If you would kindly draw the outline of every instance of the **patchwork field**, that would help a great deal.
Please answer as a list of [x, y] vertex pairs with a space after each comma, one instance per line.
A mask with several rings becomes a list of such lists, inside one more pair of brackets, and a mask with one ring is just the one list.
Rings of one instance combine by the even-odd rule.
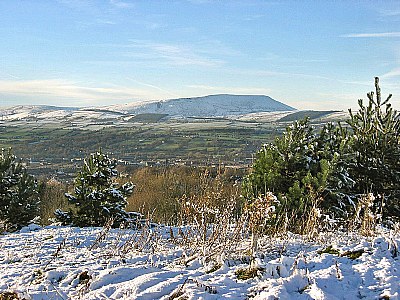
[[[111, 115], [109, 111], [76, 111], [72, 114], [56, 115], [48, 112], [32, 116], [24, 111], [9, 115], [0, 122], [0, 148], [12, 147], [15, 154], [29, 164], [29, 168], [34, 174], [51, 176], [63, 179], [70, 178], [76, 168], [84, 157], [100, 148], [109, 153], [123, 164], [134, 166], [143, 165], [171, 165], [180, 164], [205, 166], [221, 164], [246, 167], [251, 164], [253, 155], [264, 143], [268, 143], [281, 134], [288, 123], [279, 120], [288, 116], [288, 112], [259, 113], [225, 118], [169, 118], [165, 115], [155, 114], [145, 114], [128, 117], [115, 113]], [[319, 116], [312, 120], [316, 126], [329, 120], [343, 118], [341, 114], [329, 112], [324, 114], [314, 112], [310, 117]], [[302, 113], [298, 117], [303, 117], [308, 114]]]

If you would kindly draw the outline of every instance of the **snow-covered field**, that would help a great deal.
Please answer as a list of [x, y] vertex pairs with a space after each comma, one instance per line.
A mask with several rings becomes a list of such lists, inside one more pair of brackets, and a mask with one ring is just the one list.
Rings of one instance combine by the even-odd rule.
[[[245, 280], [238, 279], [237, 270], [250, 267], [244, 250], [242, 256], [219, 256], [218, 261], [211, 262], [200, 256], [189, 257], [194, 253], [177, 241], [177, 228], [173, 229], [174, 235], [167, 227], [154, 228], [146, 232], [116, 229], [59, 227], [53, 226], [42, 228], [32, 226], [19, 232], [0, 236], [0, 292], [16, 292], [20, 299], [242, 299], [400, 299], [400, 263], [398, 250], [400, 245], [399, 234], [382, 229], [375, 237], [368, 238], [348, 233], [326, 233], [312, 239], [291, 234], [281, 237], [261, 239], [258, 257], [252, 264], [252, 268], [259, 268], [257, 277]], [[243, 251], [248, 245], [248, 241], [243, 241]]]

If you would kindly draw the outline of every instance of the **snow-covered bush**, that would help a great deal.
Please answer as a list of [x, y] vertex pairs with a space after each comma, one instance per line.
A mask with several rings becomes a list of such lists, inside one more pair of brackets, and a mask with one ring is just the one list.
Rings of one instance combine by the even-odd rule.
[[375, 87], [376, 93], [372, 92], [367, 94], [368, 102], [365, 106], [362, 99], [358, 100], [359, 109], [355, 114], [349, 109], [350, 117], [347, 123], [350, 127], [351, 149], [351, 154], [348, 165], [350, 175], [355, 181], [353, 192], [355, 198], [371, 192], [375, 194], [374, 206], [379, 208], [383, 213], [384, 219], [391, 219], [400, 220], [400, 207], [399, 203], [400, 193], [400, 113], [393, 108], [389, 102], [391, 94], [383, 101], [381, 95], [381, 91], [379, 85], [379, 78], [375, 77]]
[[270, 192], [276, 194], [279, 202], [275, 216], [270, 225], [274, 232], [288, 230], [303, 234], [317, 228], [319, 215], [336, 222], [336, 224], [351, 225], [348, 219], [356, 213], [357, 204], [366, 194], [374, 193], [373, 210], [381, 218], [387, 221], [400, 219], [400, 206], [398, 200], [400, 196], [400, 114], [389, 105], [390, 96], [382, 102], [378, 78], [375, 78], [376, 98], [374, 100], [374, 92], [368, 93], [368, 106], [364, 105], [362, 99], [358, 102], [360, 107], [357, 113], [350, 111], [350, 118], [344, 127], [339, 124], [326, 124], [318, 134], [307, 119], [295, 122], [287, 128], [282, 137], [277, 137], [274, 143], [264, 145], [257, 155], [250, 174], [246, 179], [244, 185], [244, 194], [249, 202]]
[[127, 204], [126, 197], [133, 192], [134, 186], [130, 181], [120, 186], [114, 181], [118, 174], [116, 167], [116, 160], [110, 158], [105, 154], [100, 151], [93, 154], [87, 159], [85, 159], [81, 170], [77, 175], [75, 179], [75, 189], [73, 194], [67, 193], [65, 195], [70, 203], [74, 205], [75, 209], [68, 212], [57, 210], [55, 214], [58, 220], [65, 224], [71, 224], [77, 226], [103, 226], [108, 220], [113, 219], [113, 227], [117, 227], [123, 222], [131, 218], [131, 215], [124, 210]]
[[39, 202], [37, 181], [33, 176], [28, 174], [25, 167], [13, 154], [11, 149], [2, 149], [0, 155], [0, 221], [5, 224], [6, 229], [15, 228], [13, 229], [18, 229], [32, 222], [34, 218], [39, 215]]
[[[347, 177], [343, 168], [340, 168], [341, 150], [343, 142], [341, 129], [328, 124], [317, 135], [315, 128], [311, 126], [309, 120], [306, 118], [287, 127], [282, 137], [277, 137], [274, 143], [264, 145], [257, 154], [251, 172], [244, 182], [244, 194], [248, 202], [252, 202], [260, 197], [265, 197], [270, 192], [276, 195], [278, 200], [276, 207], [276, 212], [271, 220], [269, 229], [274, 232], [288, 230], [299, 233], [310, 232], [318, 225], [316, 211], [323, 206], [323, 202], [336, 202], [335, 193], [339, 186], [346, 186], [351, 182]], [[326, 207], [328, 211], [334, 206], [330, 205]]]

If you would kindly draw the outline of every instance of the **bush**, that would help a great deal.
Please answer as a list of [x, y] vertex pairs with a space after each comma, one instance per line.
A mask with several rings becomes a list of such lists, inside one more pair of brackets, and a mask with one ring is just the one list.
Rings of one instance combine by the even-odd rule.
[[[222, 193], [220, 197], [212, 203], [214, 207], [221, 208], [226, 205], [225, 199], [229, 199], [236, 195], [238, 187], [235, 183], [243, 177], [244, 171], [239, 169], [229, 168], [207, 168], [180, 166], [171, 166], [167, 167], [147, 167], [139, 168], [131, 172], [129, 179], [135, 183], [135, 192], [128, 199], [128, 210], [133, 211], [139, 211], [145, 214], [150, 213], [153, 221], [170, 225], [176, 225], [180, 224], [180, 216], [182, 208], [180, 199], [201, 197], [210, 192], [217, 192]], [[236, 213], [240, 210], [240, 202], [237, 205]]]
[[89, 159], [85, 159], [81, 170], [76, 177], [74, 194], [65, 194], [70, 204], [74, 205], [75, 209], [67, 212], [58, 209], [55, 213], [58, 220], [65, 224], [71, 224], [77, 226], [102, 226], [111, 219], [113, 220], [113, 226], [116, 227], [129, 219], [130, 214], [125, 211], [126, 203], [127, 205], [126, 197], [132, 193], [134, 187], [132, 183], [128, 182], [120, 186], [114, 181], [118, 174], [116, 167], [116, 160], [110, 158], [105, 153], [104, 155], [101, 151], [90, 155]]
[[[278, 137], [273, 144], [267, 144], [258, 152], [251, 172], [244, 182], [245, 196], [248, 202], [252, 202], [259, 198], [263, 198], [271, 192], [277, 196], [278, 202], [276, 209], [275, 217], [271, 219], [270, 230], [275, 232], [281, 230], [289, 230], [299, 233], [305, 233], [315, 228], [321, 205], [324, 199], [334, 198], [336, 188], [340, 185], [348, 185], [347, 177], [339, 167], [340, 155], [342, 144], [342, 130], [330, 124], [326, 125], [319, 134], [315, 134], [315, 129], [310, 125], [308, 117], [287, 127], [282, 137]], [[336, 179], [332, 180], [333, 175]]]
[[39, 184], [40, 188], [40, 200], [41, 198], [40, 207], [40, 217], [42, 225], [47, 225], [51, 224], [54, 220], [54, 211], [59, 208], [63, 209], [67, 209], [71, 206], [65, 196], [65, 194], [68, 190], [68, 185], [60, 182], [54, 179], [46, 180], [42, 179]]
[[400, 115], [397, 111], [393, 109], [389, 101], [392, 95], [390, 94], [386, 100], [382, 101], [381, 92], [379, 85], [379, 78], [375, 77], [375, 98], [373, 91], [367, 94], [368, 100], [368, 104], [364, 105], [362, 98], [358, 101], [359, 109], [355, 114], [349, 109], [350, 118], [347, 122], [350, 128], [351, 148], [351, 156], [349, 160], [349, 173], [356, 183], [353, 193], [355, 198], [359, 198], [359, 195], [372, 193], [376, 195], [374, 205], [378, 207], [386, 218], [392, 218], [398, 221], [400, 218], [400, 207], [398, 203], [400, 196]]
[[283, 136], [277, 138], [273, 144], [264, 145], [257, 155], [251, 172], [244, 182], [244, 194], [248, 202], [253, 202], [271, 192], [277, 196], [278, 202], [276, 212], [269, 225], [272, 231], [289, 230], [300, 233], [304, 233], [317, 228], [318, 218], [324, 212], [330, 220], [339, 218], [350, 226], [349, 216], [360, 213], [358, 202], [371, 193], [378, 196], [373, 197], [373, 210], [378, 218], [383, 216], [396, 221], [400, 219], [400, 206], [398, 202], [400, 195], [400, 114], [389, 105], [390, 96], [382, 102], [378, 78], [375, 78], [376, 100], [373, 92], [367, 94], [369, 101], [367, 107], [359, 99], [359, 110], [355, 114], [350, 110], [350, 118], [345, 129], [339, 124], [326, 124], [317, 135], [307, 119], [295, 122], [287, 128]]
[[0, 156], [0, 219], [5, 225], [6, 229], [12, 228], [14, 229], [18, 229], [32, 222], [34, 218], [39, 215], [39, 199], [37, 182], [33, 176], [28, 174], [25, 167], [12, 153], [11, 149], [6, 150], [2, 148]]

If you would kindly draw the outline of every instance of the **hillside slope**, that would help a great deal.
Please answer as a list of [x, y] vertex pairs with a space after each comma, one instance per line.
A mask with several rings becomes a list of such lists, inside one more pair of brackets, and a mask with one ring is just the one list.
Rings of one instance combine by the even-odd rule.
[[[257, 276], [239, 279], [240, 270], [249, 270], [250, 257], [245, 254], [251, 242], [246, 238], [230, 241], [236, 248], [229, 247], [212, 253], [206, 258], [196, 252], [188, 258], [187, 253], [194, 253], [186, 245], [198, 247], [181, 240], [179, 230], [191, 230], [173, 227], [161, 226], [151, 231], [146, 227], [137, 231], [124, 229], [84, 228], [50, 226], [43, 228], [32, 224], [19, 232], [3, 235], [0, 240], [0, 267], [0, 299], [41, 299], [45, 300], [66, 299], [85, 299], [89, 300], [106, 299], [186, 299], [190, 300], [209, 299], [300, 299], [399, 299], [400, 261], [397, 254], [400, 237], [398, 233], [382, 229], [376, 236], [366, 238], [354, 233], [335, 232], [319, 234], [313, 239], [288, 233], [278, 237], [261, 237], [257, 256], [251, 264], [253, 270], [257, 267]], [[16, 296], [6, 298], [6, 292]], [[175, 238], [171, 239], [171, 231]], [[185, 236], [193, 236], [185, 232]]]
[[219, 95], [212, 95], [201, 97], [173, 99], [164, 101], [145, 103], [138, 106], [131, 106], [127, 105], [123, 107], [109, 107], [110, 110], [115, 110], [122, 109], [126, 112], [132, 114], [154, 113], [161, 114], [167, 114], [170, 116], [193, 117], [211, 117], [222, 116], [239, 115], [258, 112], [285, 111], [291, 111], [295, 110], [294, 108], [275, 100], [268, 96], [258, 95], [235, 95], [221, 94]]
[[294, 108], [273, 99], [271, 97], [259, 95], [209, 95], [209, 96], [189, 98], [172, 99], [163, 101], [141, 102], [135, 102], [124, 104], [96, 107], [64, 107], [33, 105], [17, 106], [0, 109], [0, 121], [23, 120], [29, 120], [31, 119], [47, 121], [65, 119], [72, 120], [77, 118], [82, 119], [106, 119], [111, 120], [126, 116], [146, 114], [151, 114], [166, 115], [170, 117], [220, 117], [246, 115], [252, 113], [273, 112], [294, 111]]

